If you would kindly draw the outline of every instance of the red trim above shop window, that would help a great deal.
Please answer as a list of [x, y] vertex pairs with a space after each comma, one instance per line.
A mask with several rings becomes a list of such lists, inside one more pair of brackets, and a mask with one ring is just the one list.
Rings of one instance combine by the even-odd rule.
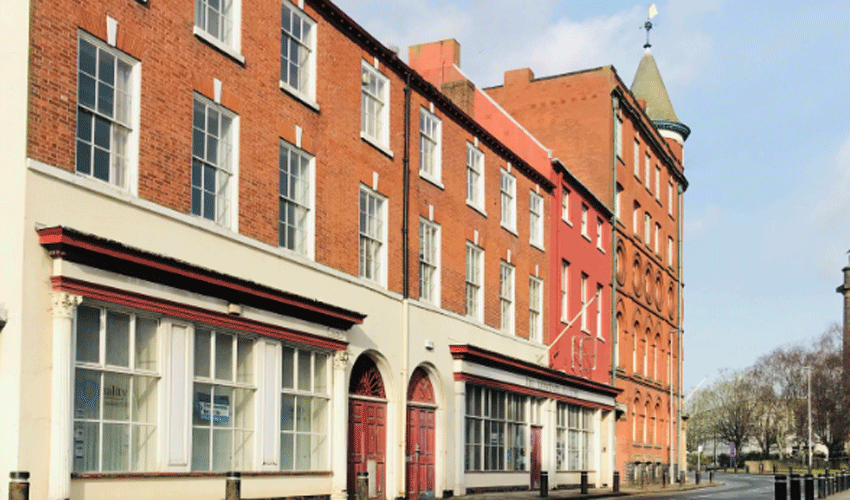
[[315, 335], [209, 310], [102, 285], [62, 276], [52, 276], [51, 280], [53, 289], [80, 295], [86, 298], [169, 316], [193, 322], [197, 322], [298, 343], [324, 349], [343, 351], [347, 349], [347, 342]]
[[538, 379], [556, 384], [575, 388], [614, 398], [621, 393], [623, 389], [575, 376], [561, 371], [524, 361], [468, 344], [462, 345], [450, 345], [450, 351], [453, 359], [474, 362], [484, 366], [495, 367], [513, 373]]
[[362, 324], [366, 315], [217, 272], [174, 259], [127, 246], [120, 243], [59, 226], [38, 230], [39, 242], [49, 253], [52, 258], [58, 258], [200, 294], [225, 300], [231, 303], [249, 306], [347, 331], [355, 324]]
[[535, 397], [546, 398], [591, 408], [595, 408], [610, 411], [614, 410], [613, 406], [584, 400], [554, 393], [526, 387], [465, 373], [455, 373], [454, 376], [455, 381], [461, 381], [471, 383], [482, 386]]

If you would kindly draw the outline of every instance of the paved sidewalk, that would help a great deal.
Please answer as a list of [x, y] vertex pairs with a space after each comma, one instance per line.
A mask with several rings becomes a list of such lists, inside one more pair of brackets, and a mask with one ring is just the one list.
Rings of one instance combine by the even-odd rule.
[[[699, 486], [690, 481], [682, 486], [676, 485], [663, 488], [659, 485], [653, 485], [643, 488], [623, 487], [619, 493], [613, 493], [610, 488], [590, 488], [587, 495], [582, 495], [579, 488], [562, 489], [549, 491], [548, 498], [558, 499], [567, 498], [598, 499], [623, 497], [628, 496], [644, 496], [661, 491], [668, 492], [685, 491], [722, 485], [718, 482], [711, 484], [703, 481]], [[462, 500], [529, 500], [541, 498], [539, 490], [529, 491], [501, 492], [473, 494], [453, 497]], [[842, 500], [850, 500], [850, 495], [846, 498], [834, 496], [829, 499]]]

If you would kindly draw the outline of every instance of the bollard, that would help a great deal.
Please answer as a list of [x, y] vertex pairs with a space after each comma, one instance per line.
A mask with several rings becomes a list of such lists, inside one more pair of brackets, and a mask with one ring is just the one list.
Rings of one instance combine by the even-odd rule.
[[230, 471], [226, 473], [226, 485], [225, 500], [241, 500], [241, 472]]
[[668, 481], [668, 472], [666, 469], [662, 471], [662, 488], [666, 488]]
[[830, 474], [828, 469], [826, 472], [825, 480], [826, 478], [826, 495], [829, 496], [833, 494], [832, 485], [832, 477]]
[[787, 491], [786, 476], [781, 474], [775, 475], [775, 494], [774, 496], [775, 500], [787, 500]]
[[800, 484], [800, 478], [799, 474], [792, 474], [790, 477], [789, 486], [790, 500], [800, 500], [800, 495], [801, 491]]
[[585, 495], [588, 494], [588, 475], [587, 471], [581, 471], [580, 479], [581, 483], [581, 494]]
[[14, 471], [10, 473], [9, 496], [9, 500], [29, 500], [29, 481], [30, 473], [25, 471]]
[[713, 469], [709, 471], [709, 480], [710, 484], [713, 484], [714, 482], [714, 471]]
[[805, 483], [804, 490], [805, 500], [814, 500], [814, 482], [812, 473], [806, 474], [804, 479]]
[[695, 473], [695, 484], [698, 485], [700, 484], [700, 473], [701, 472], [697, 471]]
[[541, 471], [540, 480], [540, 498], [544, 498], [548, 497], [548, 471]]
[[773, 473], [775, 476], [777, 472], [777, 468], [776, 464], [773, 464]]
[[620, 475], [618, 471], [614, 471], [613, 475], [613, 479], [612, 492], [617, 494], [620, 490]]
[[826, 497], [825, 492], [825, 484], [824, 475], [822, 474], [818, 474], [817, 481], [818, 498], [821, 499]]
[[369, 490], [368, 485], [368, 472], [363, 471], [357, 473], [356, 482], [356, 495], [355, 500], [368, 500], [369, 496], [368, 494]]

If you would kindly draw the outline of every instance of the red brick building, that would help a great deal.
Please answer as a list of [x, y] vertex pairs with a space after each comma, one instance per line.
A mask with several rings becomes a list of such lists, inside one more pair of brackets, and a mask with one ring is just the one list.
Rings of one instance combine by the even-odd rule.
[[616, 223], [605, 248], [614, 258], [613, 306], [607, 311], [615, 326], [612, 349], [614, 362], [608, 367], [611, 383], [623, 390], [617, 401], [621, 415], [617, 422], [616, 467], [628, 481], [659, 478], [668, 467], [678, 468], [679, 403], [681, 395], [681, 317], [682, 313], [681, 276], [682, 194], [687, 187], [682, 157], [684, 141], [691, 131], [677, 119], [651, 52], [647, 48], [630, 90], [611, 66], [536, 79], [529, 68], [505, 72], [504, 85], [484, 90], [551, 150], [556, 157], [614, 213]]
[[[32, 498], [213, 498], [222, 494], [226, 470], [241, 470], [245, 497], [347, 498], [358, 472], [369, 472], [370, 498], [392, 498], [535, 487], [543, 470], [550, 471], [551, 486], [576, 484], [577, 472], [556, 476], [558, 458], [575, 452], [595, 484], [610, 483], [613, 423], [615, 387], [547, 366], [551, 301], [552, 196], [564, 179], [539, 152], [480, 122], [478, 115], [410, 68], [328, 0], [257, 2], [91, 0], [87, 2], [27, 0], [0, 11], [0, 25], [8, 27], [0, 147], [11, 173], [1, 189], [0, 255], [9, 271], [0, 282], [0, 299], [9, 313], [0, 338], [0, 382], [8, 410], [0, 418], [0, 472], [30, 471]], [[599, 445], [568, 449], [571, 437]]]

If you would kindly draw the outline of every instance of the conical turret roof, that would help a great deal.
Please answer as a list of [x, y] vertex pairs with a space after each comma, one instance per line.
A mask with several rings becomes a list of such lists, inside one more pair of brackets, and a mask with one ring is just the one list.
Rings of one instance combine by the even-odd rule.
[[632, 94], [638, 99], [646, 100], [646, 114], [652, 121], [661, 120], [679, 122], [667, 92], [651, 50], [647, 47], [640, 62], [631, 87]]
[[631, 91], [635, 98], [644, 100], [646, 104], [646, 114], [658, 128], [663, 128], [677, 131], [686, 139], [690, 131], [678, 118], [673, 107], [651, 50], [647, 47], [640, 62], [631, 87]]

